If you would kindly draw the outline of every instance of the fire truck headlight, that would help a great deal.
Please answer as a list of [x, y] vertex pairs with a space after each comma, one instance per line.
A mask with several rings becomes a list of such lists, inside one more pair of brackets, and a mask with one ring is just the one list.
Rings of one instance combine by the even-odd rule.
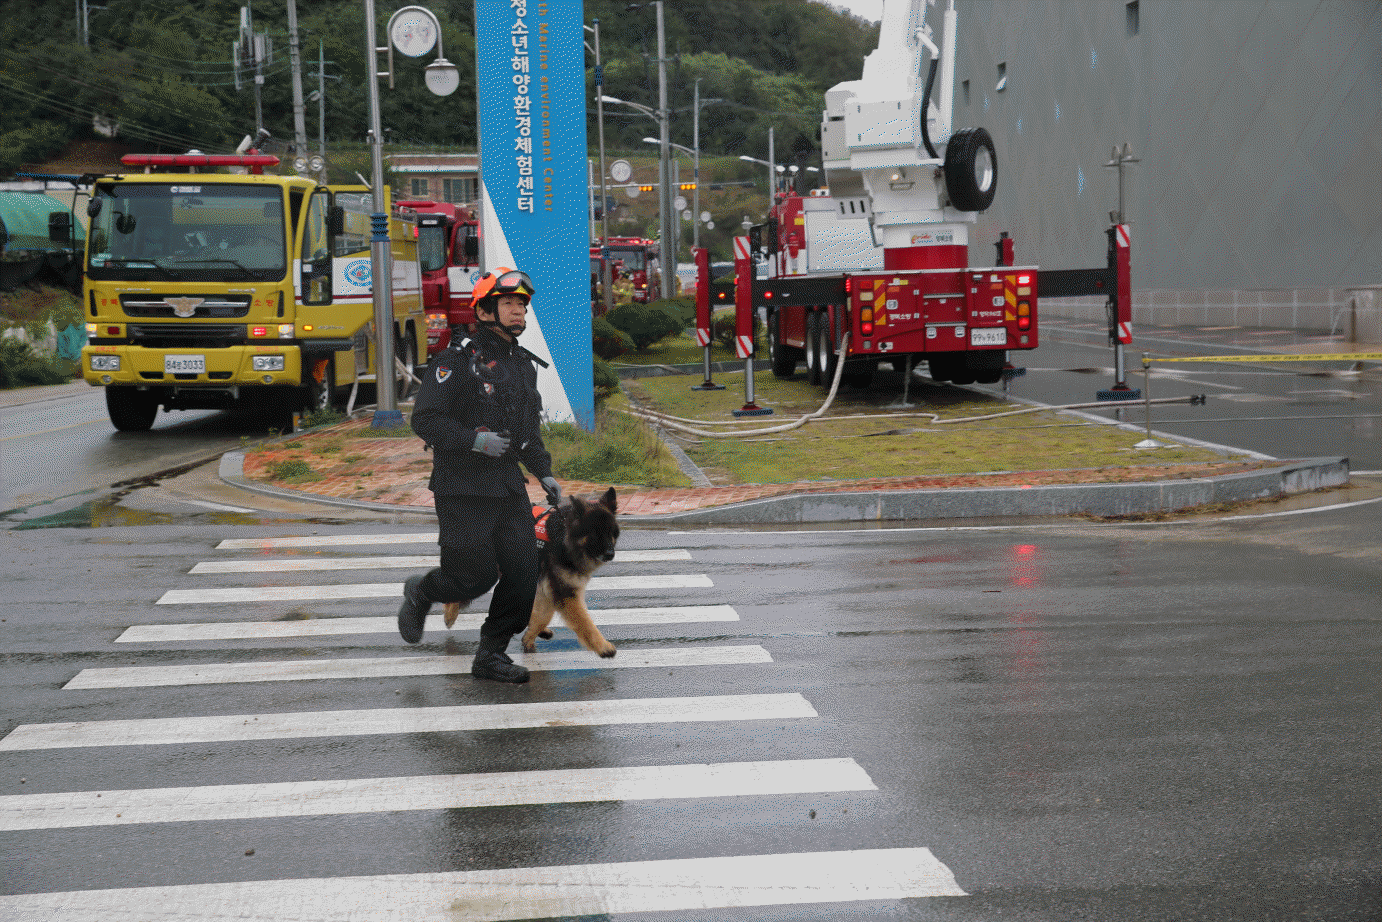
[[91, 355], [91, 371], [120, 371], [121, 367], [121, 360], [119, 356], [113, 355]]
[[255, 355], [252, 360], [252, 369], [257, 372], [272, 371], [285, 371], [285, 358], [281, 355]]

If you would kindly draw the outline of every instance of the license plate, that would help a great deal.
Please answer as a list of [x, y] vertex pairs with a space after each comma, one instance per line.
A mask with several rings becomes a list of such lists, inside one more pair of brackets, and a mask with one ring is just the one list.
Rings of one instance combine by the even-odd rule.
[[165, 373], [206, 373], [205, 355], [165, 355]]
[[1006, 328], [1001, 327], [997, 328], [970, 328], [970, 346], [1001, 346], [1006, 345]]

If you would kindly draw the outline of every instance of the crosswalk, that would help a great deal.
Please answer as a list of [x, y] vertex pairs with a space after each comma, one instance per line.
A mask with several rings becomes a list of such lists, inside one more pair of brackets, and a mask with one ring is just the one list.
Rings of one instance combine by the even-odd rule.
[[[526, 687], [479, 685], [485, 703], [441, 704], [427, 697], [427, 682], [457, 682], [470, 657], [450, 644], [475, 640], [487, 600], [477, 600], [446, 633], [436, 615], [428, 621], [428, 642], [445, 638], [448, 655], [400, 646], [394, 615], [302, 613], [290, 603], [353, 601], [366, 610], [390, 609], [401, 594], [401, 581], [336, 583], [332, 580], [436, 566], [436, 556], [407, 553], [410, 545], [435, 543], [435, 532], [236, 538], [217, 544], [218, 559], [197, 562], [156, 598], [149, 623], [125, 625], [109, 647], [135, 664], [79, 669], [55, 693], [63, 697], [98, 691], [138, 713], [141, 695], [183, 694], [189, 712], [178, 713], [177, 698], [161, 698], [154, 717], [21, 723], [0, 740], [0, 757], [119, 760], [156, 767], [166, 752], [206, 753], [205, 783], [141, 787], [103, 785], [99, 771], [81, 789], [0, 795], [0, 834], [187, 828], [186, 824], [285, 823], [318, 816], [343, 818], [581, 804], [670, 804], [695, 800], [701, 812], [733, 811], [750, 799], [879, 792], [865, 768], [849, 757], [796, 758], [613, 765], [602, 748], [580, 767], [466, 771], [463, 746], [446, 773], [284, 779], [267, 765], [260, 778], [217, 778], [216, 753], [247, 745], [269, 762], [315, 740], [345, 747], [351, 740], [388, 739], [397, 752], [466, 734], [561, 734], [605, 728], [759, 728], [807, 739], [823, 719], [806, 695], [736, 679], [733, 692], [693, 695], [679, 684], [642, 681], [643, 694], [619, 694], [619, 677], [761, 669], [774, 661], [767, 647], [721, 638], [692, 641], [677, 638], [688, 626], [742, 623], [740, 611], [728, 604], [689, 604], [713, 598], [714, 580], [685, 548], [623, 549], [590, 585], [592, 613], [600, 626], [638, 630], [641, 639], [606, 661], [578, 648], [565, 628], [534, 654], [511, 653], [536, 676]], [[63, 890], [0, 896], [0, 921], [180, 920], [512, 920], [777, 906], [846, 904], [966, 895], [949, 868], [924, 845], [907, 841], [896, 847], [705, 855], [597, 863], [537, 864], [497, 868], [312, 876], [236, 880], [214, 873], [125, 888]], [[315, 683], [381, 680], [410, 680], [421, 696], [394, 707], [292, 707], [264, 708], [264, 688], [316, 689]], [[543, 699], [538, 676], [600, 673], [600, 683]], [[667, 604], [620, 607], [620, 594], [630, 592]], [[224, 707], [209, 714], [198, 689], [216, 690]], [[218, 661], [198, 661], [197, 644], [211, 644]], [[330, 643], [350, 644], [352, 656], [336, 656]]]

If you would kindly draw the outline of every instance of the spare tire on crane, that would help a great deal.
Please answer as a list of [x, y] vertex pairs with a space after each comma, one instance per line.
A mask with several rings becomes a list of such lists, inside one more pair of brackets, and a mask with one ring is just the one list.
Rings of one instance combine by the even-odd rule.
[[944, 168], [946, 188], [952, 207], [960, 211], [984, 212], [992, 203], [996, 190], [996, 153], [992, 139], [985, 128], [962, 129], [953, 135], [946, 146]]

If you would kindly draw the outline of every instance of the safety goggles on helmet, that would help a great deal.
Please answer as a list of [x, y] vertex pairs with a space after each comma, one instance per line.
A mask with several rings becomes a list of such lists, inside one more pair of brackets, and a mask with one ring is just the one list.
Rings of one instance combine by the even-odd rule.
[[478, 281], [473, 289], [471, 302], [472, 308], [484, 298], [506, 295], [517, 295], [529, 301], [537, 291], [531, 279], [525, 272], [501, 267], [488, 273]]

